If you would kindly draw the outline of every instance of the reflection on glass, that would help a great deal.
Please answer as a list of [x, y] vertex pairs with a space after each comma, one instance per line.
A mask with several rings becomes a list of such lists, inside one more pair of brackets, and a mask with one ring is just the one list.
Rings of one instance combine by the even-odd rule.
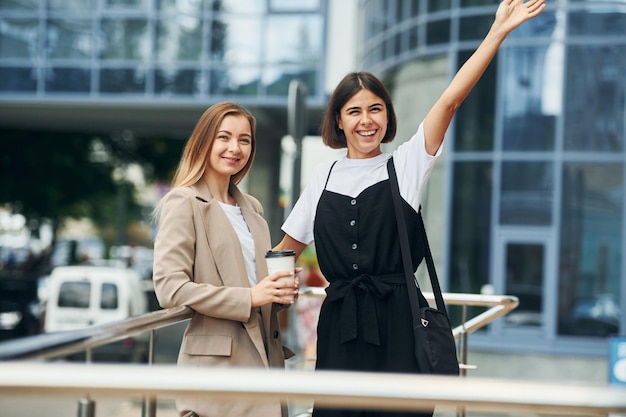
[[459, 40], [482, 40], [489, 30], [493, 21], [493, 14], [483, 15], [463, 17], [460, 19], [459, 30]]
[[[500, 0], [460, 0], [460, 3], [462, 8], [479, 6], [488, 5], [496, 5], [500, 3]], [[437, 3], [436, 1], [433, 3]]]
[[[456, 113], [454, 127], [455, 131], [454, 142], [455, 151], [489, 151], [493, 149], [494, 137], [494, 124], [496, 85], [497, 60], [493, 60], [477, 84]], [[473, 51], [460, 51], [456, 62], [459, 67], [467, 60]]]
[[544, 323], [543, 312], [543, 288], [544, 278], [545, 248], [543, 244], [535, 243], [507, 243], [505, 251], [506, 257], [505, 294], [518, 297], [520, 305], [506, 316], [506, 323], [510, 325], [533, 326], [540, 326]]
[[38, 9], [43, 1], [41, 0], [0, 0], [0, 10], [29, 10]]
[[131, 8], [135, 8], [139, 6], [146, 6], [148, 1], [149, 0], [105, 0], [104, 5], [105, 3], [105, 7], [116, 7]]
[[91, 82], [91, 70], [88, 68], [49, 68], [45, 74], [45, 90], [49, 92], [80, 93], [89, 93]]
[[284, 64], [289, 63], [302, 65], [303, 64], [315, 64], [321, 58], [322, 22], [320, 16], [278, 16], [269, 16], [265, 43], [266, 61], [270, 64]]
[[580, 12], [573, 12], [569, 14], [569, 35], [599, 35], [622, 36], [626, 35], [626, 14], [623, 9], [623, 6], [616, 7], [613, 11], [605, 11], [607, 6], [604, 6], [602, 12], [589, 13], [588, 11]]
[[143, 93], [145, 90], [145, 73], [140, 70], [132, 68], [109, 68], [100, 70], [100, 91], [104, 93]]
[[[430, 1], [426, 2], [428, 12], [434, 12], [444, 10], [449, 10], [451, 6], [451, 0], [439, 0], [437, 1]], [[412, 3], [418, 3], [416, 2], [409, 2]]]
[[0, 67], [0, 91], [13, 92], [34, 92], [37, 88], [36, 70], [34, 70], [30, 67]]
[[509, 48], [503, 51], [504, 59], [502, 76], [503, 117], [502, 149], [507, 150], [525, 151], [554, 150], [556, 116], [560, 114], [562, 85], [560, 81], [562, 68], [560, 62], [561, 54], [547, 54], [552, 48], [530, 46], [530, 47]]
[[266, 12], [266, 1], [250, 0], [223, 0], [219, 1], [214, 1], [212, 6], [215, 11], [222, 11], [232, 13], [261, 13]]
[[48, 0], [47, 5], [48, 9], [53, 11], [60, 10], [76, 12], [92, 11], [95, 10], [96, 0]]
[[[491, 161], [473, 161], [469, 162], [455, 162], [453, 166], [453, 184], [451, 208], [451, 232], [448, 240], [450, 254], [448, 268], [450, 280], [450, 291], [464, 293], [480, 293], [482, 287], [489, 282], [490, 272], [491, 220], [491, 204], [493, 181], [492, 169], [493, 165]], [[470, 307], [467, 313], [469, 318], [485, 310], [475, 307]], [[457, 309], [450, 312], [455, 321], [459, 321], [461, 310]]]
[[74, 59], [87, 60], [91, 58], [93, 48], [92, 29], [92, 21], [80, 19], [52, 19], [48, 21], [46, 36], [46, 55], [53, 59]]
[[552, 225], [552, 199], [554, 183], [553, 176], [553, 163], [538, 161], [503, 161], [501, 169], [500, 225]]
[[558, 318], [559, 334], [602, 337], [617, 333], [619, 329], [620, 308], [618, 295], [622, 290], [620, 283], [621, 279], [623, 252], [622, 232], [623, 228], [623, 211], [624, 169], [621, 163], [566, 163], [563, 168], [563, 178], [562, 219], [560, 242], [560, 252]]
[[103, 44], [102, 59], [129, 60], [147, 60], [150, 55], [150, 39], [148, 31], [148, 27], [146, 19], [104, 19], [102, 22], [102, 33], [101, 40]]
[[202, 71], [190, 69], [166, 68], [155, 70], [155, 93], [167, 95], [188, 95], [201, 94], [204, 90], [206, 82], [202, 76]]
[[258, 34], [262, 33], [261, 20], [256, 17], [227, 17], [222, 19], [213, 21], [211, 36], [211, 59], [224, 61], [225, 64], [233, 66], [244, 65], [260, 65], [261, 61], [261, 48], [262, 36], [251, 36], [250, 33]]
[[298, 1], [290, 0], [270, 0], [270, 9], [273, 11], [311, 11], [319, 9], [320, 5], [320, 0], [296, 0]]
[[624, 107], [626, 84], [624, 73], [626, 66], [626, 46], [622, 45], [601, 46], [574, 45], [568, 47], [566, 70], [566, 78], [567, 82], [565, 103], [564, 144], [566, 150], [612, 152], [624, 150]]
[[558, 29], [562, 26], [564, 30], [565, 17], [565, 13], [559, 11], [555, 12], [550, 10], [544, 10], [540, 15], [524, 23], [509, 34], [508, 38], [519, 38], [523, 39], [531, 37], [544, 37], [553, 36]]
[[426, 31], [426, 41], [428, 45], [431, 45], [447, 43], [450, 41], [450, 20], [446, 19], [447, 20], [432, 21], [427, 24]]
[[243, 96], [250, 95], [256, 95], [259, 93], [260, 75], [260, 71], [258, 68], [244, 69], [232, 69], [215, 69], [210, 72], [210, 95], [239, 95]]
[[114, 310], [118, 308], [118, 289], [116, 284], [110, 283], [103, 283], [101, 287], [101, 293], [100, 308], [104, 310]]
[[156, 31], [157, 31], [156, 56], [158, 61], [174, 62], [177, 61], [198, 61], [201, 59], [202, 43], [203, 38], [202, 33], [202, 20], [194, 16], [177, 15], [167, 17], [158, 21]]
[[204, 9], [204, 4], [212, 0], [157, 0], [157, 10], [164, 12], [174, 12], [178, 13], [198, 16], [198, 13], [201, 13]]
[[0, 58], [14, 58], [23, 59], [34, 58], [37, 56], [39, 37], [38, 22], [34, 19], [19, 19], [3, 18], [0, 25]]
[[316, 79], [317, 73], [314, 69], [309, 69], [302, 70], [283, 68], [285, 69], [275, 68], [270, 70], [265, 71], [263, 75], [263, 83], [266, 87], [267, 95], [276, 96], [287, 96], [288, 94], [290, 82], [295, 79], [300, 80], [306, 87], [308, 91], [316, 91], [317, 85]]
[[89, 308], [90, 302], [90, 298], [91, 284], [88, 282], [77, 282], [69, 281], [67, 282], [63, 282], [60, 287], [58, 300], [56, 300], [59, 307], [76, 308], [82, 308], [84, 309]]

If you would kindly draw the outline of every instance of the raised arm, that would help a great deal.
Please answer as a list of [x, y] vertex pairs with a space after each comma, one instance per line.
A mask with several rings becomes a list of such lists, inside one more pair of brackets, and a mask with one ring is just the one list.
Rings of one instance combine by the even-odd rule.
[[545, 7], [545, 0], [503, 0], [497, 10], [494, 21], [488, 33], [477, 49], [463, 65], [454, 77], [449, 85], [425, 117], [424, 122], [424, 130], [427, 152], [432, 155], [436, 153], [440, 146], [454, 114], [481, 77], [508, 34], [524, 22], [540, 14]]

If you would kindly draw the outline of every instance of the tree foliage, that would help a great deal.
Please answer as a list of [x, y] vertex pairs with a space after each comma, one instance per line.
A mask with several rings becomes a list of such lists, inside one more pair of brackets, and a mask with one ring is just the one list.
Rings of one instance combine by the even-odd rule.
[[125, 193], [124, 203], [126, 207], [125, 220], [132, 221], [140, 216], [140, 211], [135, 199], [134, 185], [118, 173], [128, 164], [137, 163], [143, 167], [148, 180], [168, 181], [180, 157], [183, 141], [162, 139], [140, 140], [129, 134], [116, 134], [104, 137], [77, 133], [4, 130], [0, 132], [0, 205], [7, 205], [30, 220], [49, 219], [58, 224], [63, 218], [90, 218], [98, 225], [114, 223], [119, 205], [120, 190]]

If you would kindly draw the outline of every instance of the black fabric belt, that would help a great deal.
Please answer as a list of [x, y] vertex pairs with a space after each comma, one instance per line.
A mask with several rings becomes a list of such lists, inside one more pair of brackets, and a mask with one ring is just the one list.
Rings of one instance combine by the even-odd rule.
[[340, 322], [341, 344], [357, 338], [357, 295], [358, 291], [365, 294], [360, 308], [361, 316], [361, 330], [364, 340], [368, 343], [379, 346], [380, 341], [376, 309], [375, 298], [382, 299], [386, 298], [395, 286], [402, 285], [406, 286], [406, 279], [404, 274], [383, 275], [373, 276], [365, 273], [351, 280], [335, 280], [327, 289], [327, 303], [342, 299]]

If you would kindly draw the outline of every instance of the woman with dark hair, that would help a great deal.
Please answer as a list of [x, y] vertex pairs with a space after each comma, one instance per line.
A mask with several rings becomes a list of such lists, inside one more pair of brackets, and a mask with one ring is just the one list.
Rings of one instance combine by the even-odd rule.
[[[225, 102], [213, 105], [201, 116], [185, 147], [170, 191], [163, 197], [156, 210], [159, 229], [155, 239], [153, 280], [158, 301], [163, 308], [187, 305], [195, 311], [184, 333], [177, 364], [191, 366], [284, 367], [285, 359], [294, 354], [287, 349], [283, 349], [277, 311], [294, 302], [287, 299], [298, 293], [298, 278], [291, 287], [279, 279], [300, 271], [268, 273], [264, 255], [271, 247], [269, 228], [263, 217], [263, 209], [258, 200], [239, 191], [237, 185], [251, 167], [256, 147], [255, 118], [239, 104]], [[287, 407], [278, 401], [251, 403], [243, 401], [224, 402], [186, 397], [176, 402], [181, 415], [208, 417], [287, 417]]]
[[[414, 351], [413, 327], [408, 290], [405, 278], [387, 165], [391, 158], [395, 168], [407, 224], [413, 264], [416, 269], [424, 254], [419, 225], [420, 195], [441, 149], [445, 133], [456, 111], [480, 78], [509, 33], [525, 21], [537, 16], [545, 7], [544, 0], [503, 0], [498, 7], [492, 27], [479, 47], [461, 68], [426, 116], [411, 139], [400, 145], [392, 154], [382, 153], [381, 144], [394, 139], [397, 126], [396, 117], [389, 93], [381, 81], [367, 72], [357, 72], [345, 75], [332, 94], [322, 123], [323, 142], [332, 148], [347, 148], [346, 157], [318, 167], [283, 226], [285, 236], [275, 250], [293, 249], [298, 256], [308, 244], [315, 243], [320, 269], [330, 284], [319, 316], [316, 369], [380, 372], [420, 373]], [[428, 415], [433, 413], [381, 412], [325, 409], [314, 407], [314, 417], [363, 416], [405, 416]]]

